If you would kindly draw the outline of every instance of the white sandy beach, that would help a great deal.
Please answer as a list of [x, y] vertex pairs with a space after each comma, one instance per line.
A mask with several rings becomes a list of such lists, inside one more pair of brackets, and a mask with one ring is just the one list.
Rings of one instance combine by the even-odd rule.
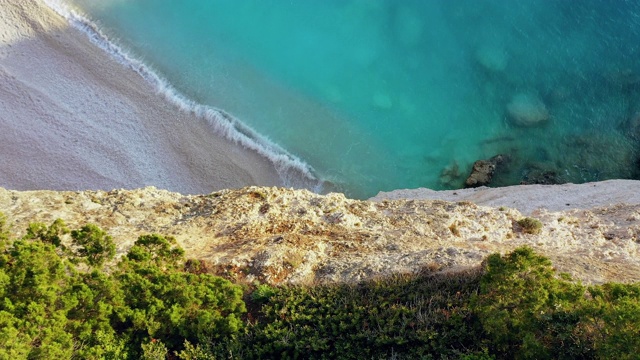
[[184, 112], [168, 102], [137, 73], [120, 64], [91, 42], [85, 34], [69, 25], [67, 21], [38, 0], [0, 0], [0, 186], [17, 190], [40, 189], [68, 190], [132, 188], [150, 185], [184, 193], [206, 193], [223, 188], [233, 188], [249, 185], [283, 185], [274, 165], [262, 156], [218, 135], [205, 120]]

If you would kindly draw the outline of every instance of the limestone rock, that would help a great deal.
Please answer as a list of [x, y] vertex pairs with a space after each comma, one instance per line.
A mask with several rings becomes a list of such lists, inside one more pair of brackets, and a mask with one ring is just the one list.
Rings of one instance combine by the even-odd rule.
[[520, 93], [513, 96], [506, 109], [509, 120], [515, 125], [525, 127], [531, 127], [540, 125], [549, 120], [549, 113], [545, 105], [542, 101], [539, 96], [529, 93]]
[[187, 196], [150, 187], [137, 190], [91, 191], [76, 192], [32, 191], [23, 192], [0, 189], [0, 210], [6, 214], [17, 236], [23, 236], [29, 222], [50, 222], [61, 217], [73, 230], [91, 221], [110, 233], [116, 243], [118, 256], [124, 255], [140, 234], [157, 233], [174, 237], [190, 257], [206, 261], [212, 271], [216, 274], [247, 282], [258, 280], [272, 284], [295, 283], [352, 282], [391, 274], [424, 271], [452, 271], [478, 266], [487, 255], [496, 252], [506, 253], [521, 245], [533, 246], [539, 253], [550, 257], [558, 271], [567, 272], [586, 283], [609, 281], [640, 281], [640, 205], [619, 205], [561, 212], [535, 211], [530, 215], [543, 222], [542, 232], [536, 235], [523, 233], [515, 223], [525, 216], [515, 209], [479, 206], [467, 201], [416, 200], [408, 199], [373, 201], [350, 200], [337, 193], [320, 195], [304, 190], [256, 187], [221, 191], [207, 195]]
[[503, 155], [497, 155], [488, 160], [478, 160], [473, 164], [473, 168], [471, 173], [465, 182], [465, 187], [474, 187], [485, 186], [489, 185], [496, 170], [497, 166], [503, 163], [505, 159]]

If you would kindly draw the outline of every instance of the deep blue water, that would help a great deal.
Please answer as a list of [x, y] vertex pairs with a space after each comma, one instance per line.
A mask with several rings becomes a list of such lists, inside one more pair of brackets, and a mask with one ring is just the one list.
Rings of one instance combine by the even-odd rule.
[[[617, 0], [519, 0], [289, 0], [73, 0], [106, 34], [169, 81], [181, 93], [197, 102], [223, 109], [313, 167], [318, 176], [332, 182], [352, 197], [369, 197], [382, 190], [422, 187], [445, 189], [462, 187], [474, 161], [502, 154], [511, 158], [496, 175], [492, 185], [501, 186], [529, 182], [576, 182], [638, 177], [638, 144], [634, 137], [640, 137], [640, 2]], [[534, 105], [524, 104], [524, 112], [543, 114], [544, 120], [533, 126], [523, 126], [508, 112], [513, 103], [524, 98]]]

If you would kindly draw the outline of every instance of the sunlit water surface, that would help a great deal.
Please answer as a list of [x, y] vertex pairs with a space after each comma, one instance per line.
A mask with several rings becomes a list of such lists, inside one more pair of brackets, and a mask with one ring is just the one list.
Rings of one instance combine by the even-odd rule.
[[[223, 109], [313, 167], [318, 176], [332, 182], [352, 197], [369, 197], [382, 190], [422, 187], [445, 189], [462, 187], [474, 161], [501, 154], [510, 159], [499, 168], [492, 185], [500, 186], [529, 182], [575, 182], [638, 177], [636, 136], [640, 134], [640, 3], [635, 1], [557, 0], [520, 1], [506, 0], [321, 0], [243, 0], [73, 0], [75, 4], [115, 41], [167, 79], [180, 93], [200, 103]], [[530, 102], [518, 108], [548, 117], [534, 126], [522, 126], [509, 115], [508, 107], [523, 98]]]

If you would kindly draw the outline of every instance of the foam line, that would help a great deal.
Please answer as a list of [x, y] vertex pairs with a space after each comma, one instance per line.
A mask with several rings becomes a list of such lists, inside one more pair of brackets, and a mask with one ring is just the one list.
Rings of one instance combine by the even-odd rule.
[[308, 182], [314, 183], [312, 191], [321, 192], [323, 182], [319, 180], [311, 166], [270, 140], [222, 109], [200, 104], [186, 97], [176, 90], [170, 83], [141, 61], [132, 57], [123, 49], [110, 40], [98, 27], [93, 21], [71, 9], [59, 0], [43, 0], [44, 4], [63, 17], [75, 28], [87, 35], [92, 42], [111, 56], [120, 63], [136, 72], [155, 88], [165, 99], [183, 111], [194, 115], [207, 121], [214, 131], [237, 144], [254, 151], [263, 156], [273, 163], [282, 181], [284, 186], [295, 186], [295, 174], [298, 173], [307, 178]]

